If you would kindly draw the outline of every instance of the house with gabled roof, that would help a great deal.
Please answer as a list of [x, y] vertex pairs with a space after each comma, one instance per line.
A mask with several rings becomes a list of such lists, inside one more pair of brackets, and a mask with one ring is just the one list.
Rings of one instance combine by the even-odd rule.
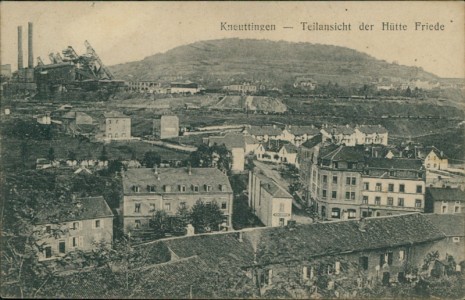
[[434, 146], [430, 146], [432, 147], [426, 147], [423, 152], [427, 155], [424, 158], [424, 163], [425, 167], [429, 170], [447, 170], [448, 168], [448, 157], [444, 154], [445, 153]]
[[279, 138], [282, 134], [283, 130], [277, 126], [275, 125], [260, 126], [256, 126], [250, 125], [251, 126], [246, 126], [242, 132], [242, 133], [247, 134], [251, 136], [260, 142], [266, 142], [269, 140], [277, 140], [281, 138]]
[[292, 219], [292, 205], [293, 197], [282, 187], [272, 179], [267, 177], [258, 170], [249, 172], [249, 184], [248, 188], [249, 196], [249, 205], [257, 216], [263, 223], [266, 226], [276, 227], [277, 226], [283, 226], [287, 225], [288, 221]]
[[149, 227], [149, 221], [156, 210], [163, 210], [170, 215], [175, 215], [179, 207], [184, 206], [191, 208], [198, 200], [202, 200], [205, 204], [216, 202], [222, 211], [225, 219], [224, 226], [230, 229], [233, 209], [233, 192], [227, 175], [216, 168], [158, 168], [135, 168], [126, 170], [122, 176], [123, 188], [123, 197], [120, 205], [123, 229], [126, 233], [135, 230], [145, 229]]
[[356, 125], [355, 128], [356, 140], [357, 138], [356, 144], [367, 144], [365, 145], [374, 144], [388, 146], [388, 132], [384, 126], [378, 125]]
[[425, 201], [425, 212], [431, 213], [442, 214], [454, 214], [461, 213], [465, 212], [465, 191], [459, 188], [453, 188], [447, 187], [443, 188], [433, 187], [426, 188]]
[[65, 256], [67, 254], [74, 251], [91, 251], [97, 247], [96, 243], [105, 243], [111, 246], [113, 239], [113, 223], [114, 215], [107, 203], [103, 197], [88, 197], [84, 198], [77, 198], [61, 209], [71, 213], [64, 215], [57, 215], [56, 211], [45, 210], [37, 212], [37, 221], [34, 225], [36, 230], [35, 230], [39, 243], [43, 243], [43, 251], [39, 256], [39, 260], [50, 260]]
[[264, 161], [276, 163], [281, 163], [297, 165], [297, 147], [291, 143], [287, 141], [279, 140], [269, 140], [268, 142], [262, 143], [255, 149], [254, 153], [258, 161]]
[[97, 139], [102, 140], [108, 142], [114, 140], [127, 140], [131, 139], [131, 118], [118, 111], [113, 111], [109, 112], [106, 112], [101, 115], [99, 121], [99, 133], [95, 135]]

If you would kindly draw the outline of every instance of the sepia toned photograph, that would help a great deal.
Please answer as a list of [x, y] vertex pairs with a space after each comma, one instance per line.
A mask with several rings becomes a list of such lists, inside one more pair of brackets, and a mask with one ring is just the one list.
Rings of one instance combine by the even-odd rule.
[[1, 298], [77, 299], [465, 299], [465, 3], [460, 1], [343, 2], [339, 1], [304, 2], [258, 1], [245, 2], [187, 1], [87, 1], [39, 2], [1, 1], [0, 6], [0, 272], [0, 294]]

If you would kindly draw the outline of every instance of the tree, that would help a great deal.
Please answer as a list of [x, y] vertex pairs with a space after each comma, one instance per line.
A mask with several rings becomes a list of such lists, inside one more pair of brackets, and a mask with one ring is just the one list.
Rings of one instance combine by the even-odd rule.
[[157, 210], [149, 221], [149, 227], [153, 229], [157, 235], [161, 236], [161, 237], [165, 236], [165, 234], [171, 231], [170, 224], [170, 222], [168, 214], [163, 210]]
[[225, 145], [217, 145], [216, 143], [210, 147], [204, 144], [200, 145], [196, 151], [191, 153], [188, 163], [193, 167], [213, 167], [215, 166], [219, 169], [225, 172], [229, 172], [231, 168], [232, 161], [232, 157], [230, 152]]
[[55, 152], [53, 147], [50, 147], [48, 152], [47, 159], [51, 161], [54, 161], [55, 159]]
[[197, 150], [191, 153], [189, 157], [189, 161], [192, 167], [211, 167], [212, 165], [212, 153], [210, 147], [204, 144], [201, 144], [197, 149]]
[[99, 159], [102, 161], [107, 161], [108, 159], [108, 154], [106, 148], [106, 146], [104, 145], [101, 152]]
[[77, 157], [76, 153], [72, 151], [68, 151], [68, 159], [71, 160], [76, 160], [77, 158]]
[[192, 208], [192, 214], [191, 212], [192, 220], [192, 224], [198, 233], [204, 232], [208, 232], [212, 230], [219, 230], [219, 225], [223, 222], [224, 218], [223, 213], [218, 205], [215, 201], [211, 203], [205, 203], [199, 199]]
[[143, 157], [142, 164], [144, 165], [148, 168], [152, 168], [155, 166], [159, 166], [161, 162], [161, 158], [159, 154], [157, 152], [153, 151], [149, 151], [144, 154], [144, 159]]
[[23, 166], [26, 166], [28, 160], [30, 156], [30, 147], [26, 141], [22, 141], [20, 145], [20, 154], [21, 160], [23, 164]]

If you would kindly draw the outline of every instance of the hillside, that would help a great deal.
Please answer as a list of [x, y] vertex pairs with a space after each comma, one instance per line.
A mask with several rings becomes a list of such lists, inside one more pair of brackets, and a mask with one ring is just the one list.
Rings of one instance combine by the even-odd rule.
[[251, 80], [258, 80], [266, 84], [280, 86], [294, 81], [295, 76], [302, 75], [310, 75], [319, 82], [336, 82], [341, 85], [370, 83], [379, 78], [387, 78], [437, 80], [438, 77], [419, 68], [397, 65], [378, 60], [366, 54], [347, 48], [329, 45], [246, 39], [223, 39], [219, 40], [204, 41], [177, 47], [164, 53], [156, 54], [139, 61], [112, 66], [111, 69], [117, 78], [128, 80], [150, 80], [171, 81], [179, 79], [196, 81], [207, 86], [222, 85], [232, 81]]

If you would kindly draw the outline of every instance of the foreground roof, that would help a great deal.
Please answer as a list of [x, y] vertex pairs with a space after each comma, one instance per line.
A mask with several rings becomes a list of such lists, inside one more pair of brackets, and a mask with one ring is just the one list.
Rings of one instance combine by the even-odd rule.
[[[193, 192], [192, 186], [199, 186], [199, 192], [205, 192], [205, 186], [211, 186], [210, 193], [231, 193], [232, 189], [227, 176], [217, 168], [191, 168], [191, 173], [190, 175], [187, 168], [160, 168], [156, 169], [146, 168], [139, 168], [135, 169], [130, 169], [125, 172], [123, 178], [123, 190], [125, 194], [134, 193], [133, 186], [139, 186], [141, 194], [149, 192], [147, 186], [153, 186], [156, 194], [171, 193], [176, 193], [180, 192], [178, 187], [183, 185], [186, 186], [186, 192]], [[171, 190], [165, 192], [165, 186], [170, 186]], [[223, 192], [220, 187], [224, 188]]]
[[367, 167], [371, 168], [382, 169], [390, 169], [411, 170], [421, 170], [423, 167], [422, 161], [417, 159], [399, 158], [368, 158], [366, 162], [367, 162]]
[[291, 194], [284, 188], [272, 179], [258, 172], [254, 174], [260, 178], [261, 186], [263, 188], [275, 198], [293, 198]]
[[322, 159], [328, 159], [334, 161], [346, 161], [355, 162], [364, 161], [365, 157], [364, 149], [360, 147], [348, 146], [340, 146], [335, 149], [333, 144], [326, 147], [322, 148], [320, 154]]

